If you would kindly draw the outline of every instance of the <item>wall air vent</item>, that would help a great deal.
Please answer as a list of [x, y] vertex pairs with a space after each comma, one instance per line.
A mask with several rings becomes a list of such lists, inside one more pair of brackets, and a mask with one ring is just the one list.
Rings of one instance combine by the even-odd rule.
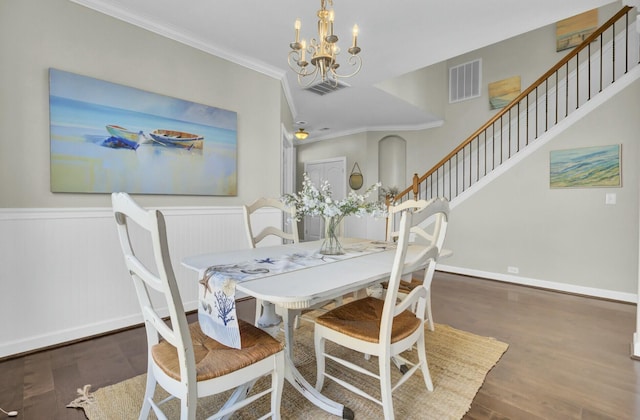
[[312, 85], [304, 89], [316, 94], [322, 96], [326, 94], [334, 92], [350, 86], [348, 84], [338, 81], [337, 83], [330, 80], [326, 80]]
[[452, 103], [478, 97], [481, 95], [480, 85], [481, 79], [481, 59], [480, 59], [449, 68], [449, 102]]

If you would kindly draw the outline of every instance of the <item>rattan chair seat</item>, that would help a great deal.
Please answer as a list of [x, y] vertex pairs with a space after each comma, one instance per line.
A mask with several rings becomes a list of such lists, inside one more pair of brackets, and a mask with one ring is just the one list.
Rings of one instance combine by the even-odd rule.
[[[422, 282], [420, 279], [412, 278], [411, 281], [407, 281], [403, 280], [400, 281], [400, 284], [398, 289], [399, 293], [406, 294], [408, 294], [414, 289], [422, 284]], [[388, 282], [383, 282], [382, 285], [383, 289], [387, 290], [388, 286]]]
[[[380, 327], [384, 301], [373, 297], [367, 297], [340, 306], [320, 316], [316, 320], [317, 323], [346, 335], [354, 337], [364, 341], [375, 343], [379, 343]], [[421, 321], [411, 312], [406, 310], [394, 318], [392, 329], [391, 343], [394, 343], [402, 339], [407, 337], [417, 329], [421, 327]]]
[[[238, 349], [228, 347], [205, 335], [197, 322], [189, 325], [190, 332], [193, 344], [196, 366], [197, 382], [223, 376], [264, 359], [282, 350], [284, 344], [262, 330], [240, 319], [239, 324], [242, 348]], [[180, 371], [177, 353], [174, 346], [164, 340], [152, 347], [151, 353], [156, 364], [168, 375], [176, 380], [180, 380]]]

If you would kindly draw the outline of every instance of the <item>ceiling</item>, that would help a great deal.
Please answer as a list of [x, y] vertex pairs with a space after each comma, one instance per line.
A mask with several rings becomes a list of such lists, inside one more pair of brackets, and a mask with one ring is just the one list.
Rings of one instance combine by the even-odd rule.
[[356, 76], [343, 80], [351, 87], [321, 96], [303, 90], [287, 64], [287, 54], [294, 35], [293, 23], [297, 17], [302, 21], [301, 37], [308, 39], [315, 36], [316, 13], [320, 5], [319, 0], [135, 0], [71, 0], [75, 2], [281, 80], [295, 121], [305, 121], [304, 128], [311, 134], [307, 142], [367, 131], [396, 131], [422, 129], [439, 124], [441, 117], [429, 113], [377, 88], [376, 84], [555, 22], [559, 20], [613, 2], [609, 0], [406, 0], [396, 1], [334, 0], [335, 20], [334, 32], [339, 36], [343, 52], [349, 46], [353, 24], [358, 24], [360, 31], [358, 43], [362, 50], [363, 68]]

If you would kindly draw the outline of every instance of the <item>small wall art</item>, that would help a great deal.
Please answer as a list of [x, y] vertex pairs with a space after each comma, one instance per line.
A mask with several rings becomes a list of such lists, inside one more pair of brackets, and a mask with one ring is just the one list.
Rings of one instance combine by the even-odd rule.
[[580, 44], [597, 29], [598, 23], [598, 9], [594, 9], [563, 20], [557, 22], [556, 27], [556, 51], [560, 51], [572, 48]]
[[513, 76], [513, 77], [490, 83], [488, 85], [490, 109], [494, 110], [502, 108], [506, 106], [521, 93], [521, 81], [520, 76]]
[[621, 145], [609, 145], [550, 151], [550, 188], [607, 187], [621, 187]]
[[237, 116], [235, 112], [154, 93], [50, 68], [50, 140], [51, 192], [92, 193], [108, 193], [116, 191], [141, 194], [161, 194], [237, 196]]

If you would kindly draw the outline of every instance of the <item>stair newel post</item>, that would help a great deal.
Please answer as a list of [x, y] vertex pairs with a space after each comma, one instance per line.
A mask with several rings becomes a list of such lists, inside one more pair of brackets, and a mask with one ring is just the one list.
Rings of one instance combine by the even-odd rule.
[[419, 177], [417, 173], [414, 173], [413, 180], [412, 191], [414, 195], [414, 199], [417, 200], [418, 200], [419, 187]]

